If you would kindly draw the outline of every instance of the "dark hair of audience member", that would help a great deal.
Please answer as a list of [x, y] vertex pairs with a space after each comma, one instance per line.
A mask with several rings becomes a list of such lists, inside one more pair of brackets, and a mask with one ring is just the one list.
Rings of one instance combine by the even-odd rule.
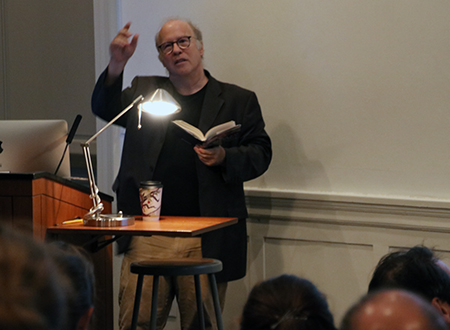
[[369, 292], [387, 288], [399, 288], [411, 291], [422, 296], [430, 302], [435, 296], [445, 302], [450, 303], [450, 277], [437, 263], [438, 259], [434, 255], [433, 251], [423, 246], [417, 246], [405, 251], [393, 252], [383, 257], [379, 262], [374, 272], [368, 288]]
[[1, 225], [0, 231], [0, 330], [60, 330], [65, 311], [65, 298], [57, 274], [55, 266], [44, 245], [37, 242], [31, 237]]
[[89, 255], [82, 248], [59, 241], [50, 243], [52, 248], [51, 252], [55, 262], [60, 272], [66, 293], [67, 307], [66, 325], [65, 330], [87, 329], [92, 314], [94, 303], [95, 286], [95, 281], [93, 265]]
[[240, 326], [240, 330], [291, 330], [295, 329], [308, 330], [335, 330], [334, 320], [324, 296], [309, 280], [292, 275], [285, 275], [280, 276], [269, 279], [258, 284], [252, 289], [243, 310]]

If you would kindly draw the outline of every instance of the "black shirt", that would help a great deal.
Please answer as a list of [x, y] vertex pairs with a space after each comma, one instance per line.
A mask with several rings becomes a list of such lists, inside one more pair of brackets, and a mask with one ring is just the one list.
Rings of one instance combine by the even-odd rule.
[[[162, 203], [161, 215], [180, 216], [200, 216], [198, 180], [195, 164], [197, 156], [192, 146], [180, 138], [176, 131], [181, 129], [171, 122], [167, 130], [164, 144], [158, 159], [153, 178], [154, 181], [159, 181], [163, 184]], [[198, 127], [207, 84], [200, 91], [194, 94], [186, 96], [177, 93], [172, 96], [180, 103], [182, 110], [173, 116], [171, 120], [183, 120], [194, 126]]]

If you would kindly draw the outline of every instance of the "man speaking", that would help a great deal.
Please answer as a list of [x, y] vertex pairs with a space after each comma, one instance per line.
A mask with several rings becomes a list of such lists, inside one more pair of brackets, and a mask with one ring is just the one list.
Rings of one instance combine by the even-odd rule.
[[[200, 238], [177, 238], [157, 236], [147, 237], [134, 237], [130, 240], [119, 242], [120, 252], [124, 252], [119, 296], [120, 312], [119, 321], [121, 330], [130, 328], [136, 285], [136, 275], [130, 274], [130, 263], [150, 258], [189, 257], [206, 257], [220, 259], [223, 264], [223, 271], [217, 274], [219, 296], [223, 309], [227, 282], [245, 277], [247, 246], [246, 222], [247, 213], [242, 182], [258, 177], [267, 170], [272, 157], [271, 142], [266, 132], [259, 104], [255, 93], [234, 85], [217, 81], [203, 67], [204, 48], [200, 30], [189, 21], [172, 19], [167, 21], [156, 35], [155, 41], [161, 63], [167, 69], [168, 77], [150, 76], [138, 76], [134, 78], [130, 87], [122, 90], [123, 70], [137, 47], [138, 35], [130, 33], [130, 23], [125, 25], [110, 44], [110, 64], [99, 78], [92, 97], [93, 112], [108, 122], [139, 95], [150, 96], [158, 87], [167, 90], [181, 105], [183, 111], [160, 119], [150, 115], [142, 115], [142, 129], [137, 130], [138, 111], [134, 108], [116, 122], [126, 129], [120, 168], [114, 187], [117, 195], [118, 208], [126, 214], [140, 214], [139, 190], [140, 182], [149, 180], [163, 182], [163, 193], [161, 215], [180, 216], [212, 216], [235, 217], [239, 219], [237, 224], [204, 235]], [[197, 329], [194, 286], [192, 277], [179, 277], [160, 280], [157, 329], [163, 329], [173, 300], [176, 296], [180, 310], [181, 330]], [[203, 148], [199, 145], [193, 147], [179, 138], [173, 120], [183, 120], [205, 132], [212, 127], [232, 120], [241, 125], [240, 131], [214, 148]], [[138, 323], [140, 329], [149, 328], [151, 280], [145, 280], [142, 301]], [[202, 281], [207, 329], [216, 329], [214, 312], [206, 276]]]

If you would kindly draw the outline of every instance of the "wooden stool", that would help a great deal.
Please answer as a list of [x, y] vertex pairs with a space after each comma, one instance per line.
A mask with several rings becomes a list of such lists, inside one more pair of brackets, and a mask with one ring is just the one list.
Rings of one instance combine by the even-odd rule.
[[201, 330], [205, 330], [204, 314], [202, 302], [200, 282], [200, 274], [208, 274], [209, 282], [213, 300], [218, 330], [223, 330], [223, 325], [215, 276], [214, 274], [222, 270], [222, 262], [216, 259], [196, 258], [175, 258], [171, 259], [151, 259], [132, 263], [130, 267], [131, 273], [138, 274], [137, 285], [132, 320], [131, 330], [136, 330], [141, 299], [143, 280], [145, 275], [153, 275], [153, 288], [151, 305], [150, 330], [156, 330], [157, 310], [158, 287], [159, 283], [159, 276], [171, 276], [192, 275], [194, 276], [198, 318]]

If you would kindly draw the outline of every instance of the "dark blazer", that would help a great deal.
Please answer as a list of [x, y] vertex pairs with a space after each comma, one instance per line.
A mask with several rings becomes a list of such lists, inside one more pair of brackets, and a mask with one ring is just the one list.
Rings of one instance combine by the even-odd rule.
[[[197, 158], [196, 167], [198, 175], [200, 211], [202, 216], [213, 216], [236, 217], [240, 219], [238, 224], [202, 235], [202, 251], [204, 257], [217, 258], [223, 262], [223, 271], [216, 276], [219, 282], [235, 280], [245, 276], [247, 240], [245, 219], [247, 215], [243, 186], [243, 182], [258, 177], [267, 170], [272, 157], [271, 142], [264, 128], [265, 126], [256, 94], [232, 84], [219, 82], [204, 71], [209, 80], [206, 91], [198, 128], [204, 132], [216, 125], [232, 120], [241, 125], [241, 130], [232, 139], [222, 142], [226, 155], [224, 163], [219, 166], [206, 166]], [[142, 114], [142, 129], [138, 131], [138, 109], [132, 109], [115, 123], [126, 128], [120, 169], [114, 187], [117, 194], [118, 208], [126, 214], [141, 214], [138, 188], [141, 181], [151, 180], [165, 137], [168, 124], [172, 125], [170, 116], [162, 118], [146, 114]], [[92, 98], [92, 108], [94, 113], [106, 121], [110, 121], [139, 95], [149, 97], [156, 88], [166, 89], [171, 94], [175, 89], [168, 78], [155, 76], [134, 78], [131, 86], [122, 91], [122, 76], [114, 85], [106, 87], [104, 83], [106, 71], [98, 79]], [[126, 250], [128, 243], [119, 244], [122, 252]]]

